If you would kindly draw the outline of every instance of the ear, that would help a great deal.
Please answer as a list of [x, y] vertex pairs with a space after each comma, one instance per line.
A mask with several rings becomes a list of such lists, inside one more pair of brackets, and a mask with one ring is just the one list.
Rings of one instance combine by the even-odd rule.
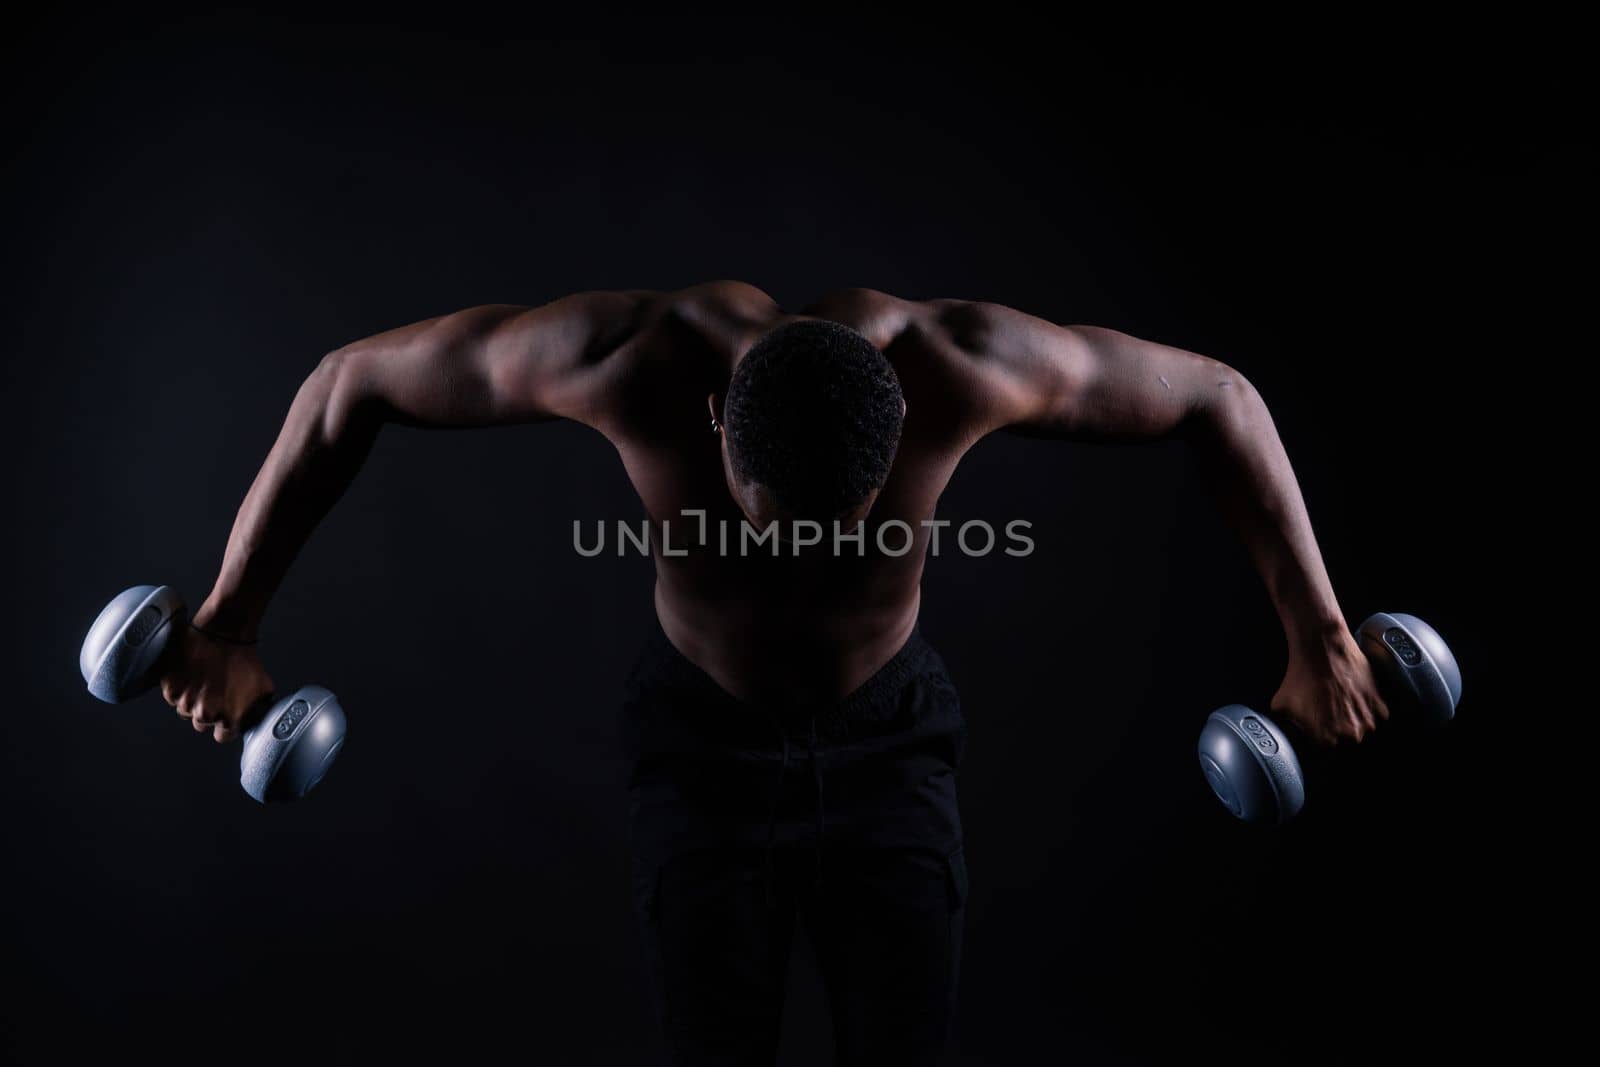
[[901, 408], [901, 418], [904, 419], [907, 411], [907, 403], [902, 395], [900, 406]]
[[721, 433], [722, 419], [722, 408], [721, 399], [717, 394], [713, 393], [707, 396], [707, 405], [710, 417], [714, 425], [714, 432]]

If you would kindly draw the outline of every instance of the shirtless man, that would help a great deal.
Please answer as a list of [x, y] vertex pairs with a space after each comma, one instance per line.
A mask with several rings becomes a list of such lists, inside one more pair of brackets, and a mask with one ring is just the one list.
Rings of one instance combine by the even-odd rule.
[[[1270, 707], [1322, 744], [1360, 740], [1388, 714], [1335, 598], [1287, 457], [1260, 396], [1239, 373], [1216, 361], [1098, 327], [1060, 326], [996, 304], [950, 299], [910, 301], [867, 289], [838, 290], [793, 313], [750, 284], [720, 281], [676, 291], [582, 292], [539, 307], [481, 306], [377, 335], [329, 353], [303, 384], [237, 516], [220, 573], [162, 693], [197, 730], [228, 741], [272, 684], [252, 643], [271, 596], [310, 532], [353, 478], [383, 424], [468, 427], [568, 418], [599, 430], [615, 447], [654, 527], [658, 630], [629, 675], [620, 726], [627, 756], [635, 898], [650, 982], [672, 1064], [770, 1064], [776, 1052], [787, 958], [797, 914], [803, 913], [828, 990], [841, 1064], [935, 1063], [946, 1041], [957, 985], [966, 872], [954, 783], [966, 730], [955, 688], [917, 627], [921, 576], [937, 501], [964, 453], [996, 429], [1073, 440], [1134, 441], [1179, 435], [1198, 451], [1275, 604], [1288, 640], [1289, 665]], [[775, 526], [777, 537], [741, 551], [740, 532]], [[801, 519], [822, 524], [820, 544], [799, 532]]]

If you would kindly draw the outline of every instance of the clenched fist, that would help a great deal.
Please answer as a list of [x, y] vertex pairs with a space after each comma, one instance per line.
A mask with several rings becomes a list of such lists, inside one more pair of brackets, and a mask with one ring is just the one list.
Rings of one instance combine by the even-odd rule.
[[190, 719], [196, 732], [209, 732], [218, 743], [232, 740], [251, 724], [246, 718], [259, 714], [274, 686], [254, 646], [215, 639], [187, 625], [173, 635], [178, 647], [171, 652], [172, 665], [161, 680], [162, 697], [184, 717]]
[[1389, 710], [1379, 692], [1371, 664], [1351, 634], [1347, 632], [1316, 652], [1301, 652], [1291, 657], [1286, 676], [1271, 702], [1272, 711], [1318, 744], [1333, 745], [1343, 742], [1360, 742], [1389, 717]]

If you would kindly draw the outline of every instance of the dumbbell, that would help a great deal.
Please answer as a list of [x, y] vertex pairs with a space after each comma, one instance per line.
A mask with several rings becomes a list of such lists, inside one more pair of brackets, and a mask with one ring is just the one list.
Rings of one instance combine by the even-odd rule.
[[[1216, 798], [1236, 817], [1249, 823], [1280, 824], [1292, 819], [1304, 805], [1305, 793], [1304, 775], [1288, 735], [1266, 715], [1234, 703], [1211, 712], [1199, 737], [1198, 753], [1202, 771]], [[1417, 617], [1400, 613], [1377, 613], [1365, 620], [1357, 630], [1358, 644], [1372, 665], [1382, 695], [1392, 714], [1431, 725], [1442, 725], [1453, 718], [1463, 687], [1456, 659], [1437, 631]]]
[[[300, 799], [321, 781], [344, 744], [347, 728], [346, 715], [332, 691], [310, 684], [284, 696], [269, 695], [270, 707], [253, 727], [244, 733], [241, 760], [241, 785], [252, 798], [262, 803]], [[167, 657], [175, 633], [188, 622], [183, 598], [170, 586], [140, 585], [125, 590], [106, 605], [90, 628], [80, 651], [80, 670], [91, 695], [108, 703], [124, 703], [151, 689], [168, 670]]]

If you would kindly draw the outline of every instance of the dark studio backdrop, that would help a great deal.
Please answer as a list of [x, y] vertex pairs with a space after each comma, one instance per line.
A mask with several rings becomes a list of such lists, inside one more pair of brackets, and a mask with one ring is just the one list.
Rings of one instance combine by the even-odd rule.
[[[1346, 614], [1412, 610], [1437, 625], [1465, 664], [1458, 722], [1424, 746], [1381, 741], [1348, 756], [1290, 830], [1247, 831], [1209, 799], [1192, 748], [1207, 710], [1270, 698], [1285, 666], [1281, 637], [1263, 589], [1178, 446], [1086, 447], [995, 437], [970, 454], [943, 500], [942, 518], [1033, 521], [1033, 557], [930, 560], [922, 624], [961, 686], [972, 737], [960, 780], [972, 881], [954, 1063], [1158, 1063], [1221, 1048], [1237, 1063], [1372, 1062], [1480, 1048], [1512, 1030], [1518, 939], [1504, 913], [1518, 862], [1491, 774], [1513, 681], [1492, 654], [1496, 612], [1522, 581], [1503, 556], [1518, 501], [1507, 382], [1550, 295], [1543, 267], [1578, 181], [1562, 66], [1517, 33], [1366, 26], [1171, 27], [1161, 43], [1128, 28], [1053, 33], [1020, 20], [897, 25], [826, 13], [689, 25], [663, 12], [515, 20], [443, 8], [426, 20], [84, 13], [25, 21], [6, 45], [6, 422], [13, 588], [4, 773], [4, 1047], [17, 1063], [149, 1050], [168, 1062], [331, 1062], [411, 1054], [563, 1064], [643, 1064], [657, 1049], [635, 948], [614, 722], [621, 677], [652, 621], [648, 561], [576, 558], [571, 522], [640, 516], [622, 469], [600, 436], [568, 424], [443, 434], [391, 428], [278, 594], [262, 647], [278, 683], [326, 682], [351, 712], [351, 740], [335, 771], [306, 804], [263, 810], [237, 788], [237, 749], [200, 740], [153, 695], [116, 709], [89, 699], [75, 670], [78, 641], [104, 600], [133, 582], [172, 582], [196, 604], [210, 586], [235, 510], [303, 377], [325, 351], [363, 335], [482, 302], [540, 303], [573, 290], [748, 279], [793, 309], [836, 285], [999, 301], [1057, 321], [1102, 324], [1221, 358], [1246, 372], [1273, 407]], [[827, 1010], [802, 947], [786, 1016], [784, 1065], [826, 1062]]]

